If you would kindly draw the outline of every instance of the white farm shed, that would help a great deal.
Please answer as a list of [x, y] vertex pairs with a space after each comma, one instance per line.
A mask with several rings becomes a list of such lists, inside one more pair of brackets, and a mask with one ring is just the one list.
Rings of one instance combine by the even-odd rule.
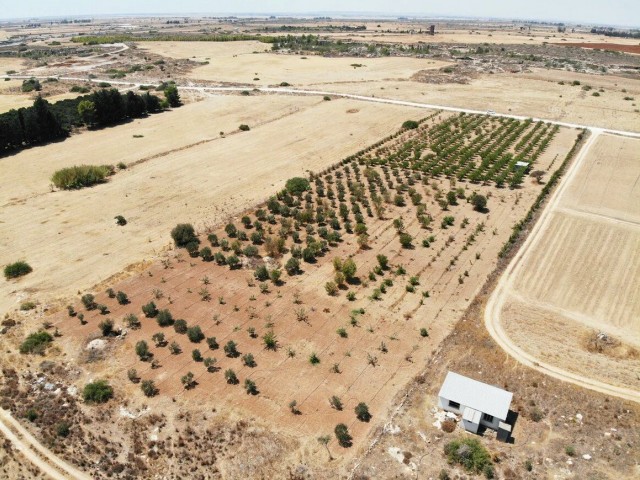
[[513, 395], [511, 392], [478, 381], [450, 371], [447, 375], [438, 395], [440, 407], [447, 411], [462, 415], [463, 426], [468, 432], [477, 433], [480, 425], [498, 431], [498, 439], [505, 439], [509, 437], [511, 430], [511, 426], [506, 421]]

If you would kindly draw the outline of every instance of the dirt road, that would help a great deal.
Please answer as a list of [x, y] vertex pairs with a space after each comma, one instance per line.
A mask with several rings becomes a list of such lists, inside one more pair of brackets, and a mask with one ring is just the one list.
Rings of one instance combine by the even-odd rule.
[[5, 410], [0, 408], [0, 432], [12, 443], [13, 447], [21, 453], [44, 473], [53, 479], [58, 480], [78, 479], [79, 480], [91, 480], [90, 476], [82, 472], [58, 457], [40, 443]]

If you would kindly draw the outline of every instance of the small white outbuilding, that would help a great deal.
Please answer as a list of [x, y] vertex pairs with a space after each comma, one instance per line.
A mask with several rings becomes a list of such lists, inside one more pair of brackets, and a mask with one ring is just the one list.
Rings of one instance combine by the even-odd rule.
[[512, 426], [506, 423], [513, 394], [505, 390], [478, 381], [453, 372], [449, 371], [438, 395], [440, 408], [461, 415], [464, 429], [473, 433], [477, 433], [480, 425], [498, 431], [498, 439], [505, 440], [510, 436]]

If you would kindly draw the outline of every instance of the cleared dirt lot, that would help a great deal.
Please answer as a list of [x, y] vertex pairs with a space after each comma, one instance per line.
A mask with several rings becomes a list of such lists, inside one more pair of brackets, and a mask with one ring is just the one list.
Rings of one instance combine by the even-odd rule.
[[[554, 205], [547, 222], [514, 271], [511, 293], [499, 319], [504, 329], [519, 348], [554, 366], [582, 375], [616, 386], [640, 390], [640, 380], [629, 372], [637, 372], [640, 365], [638, 351], [640, 344], [640, 293], [636, 285], [640, 274], [640, 227], [637, 216], [640, 211], [638, 173], [640, 141], [612, 136], [601, 136]], [[594, 352], [595, 336], [600, 331], [614, 338], [611, 343]]]
[[[168, 243], [170, 229], [177, 221], [216, 222], [262, 200], [279, 188], [288, 177], [324, 167], [397, 129], [404, 120], [426, 114], [424, 110], [337, 100], [326, 102], [316, 98], [280, 97], [217, 97], [144, 120], [99, 131], [83, 133], [61, 143], [29, 150], [3, 159], [0, 237], [2, 241], [0, 263], [5, 264], [20, 258], [28, 259], [35, 271], [18, 282], [0, 282], [1, 308], [6, 309], [28, 296], [44, 294], [46, 298], [72, 294], [80, 288], [87, 288], [134, 263], [150, 257]], [[49, 176], [60, 167], [84, 163], [133, 163], [156, 156], [152, 159], [119, 173], [107, 183], [87, 190], [49, 192]], [[232, 132], [242, 123], [250, 124], [252, 131], [219, 138], [219, 131]], [[116, 227], [114, 215], [123, 215], [130, 223], [124, 228]], [[132, 138], [141, 133], [145, 138]]]
[[[449, 63], [432, 60], [394, 57], [380, 58], [331, 58], [309, 55], [290, 55], [266, 53], [250, 53], [255, 51], [262, 52], [266, 49], [270, 49], [270, 45], [257, 42], [231, 42], [219, 43], [211, 42], [141, 42], [141, 47], [155, 53], [174, 58], [191, 58], [195, 56], [194, 60], [211, 62], [209, 64], [197, 67], [189, 74], [190, 79], [261, 85], [271, 85], [285, 82], [295, 85], [318, 85], [339, 82], [356, 82], [379, 81], [389, 79], [406, 79], [419, 70], [439, 68]], [[235, 45], [226, 46], [231, 43]]]

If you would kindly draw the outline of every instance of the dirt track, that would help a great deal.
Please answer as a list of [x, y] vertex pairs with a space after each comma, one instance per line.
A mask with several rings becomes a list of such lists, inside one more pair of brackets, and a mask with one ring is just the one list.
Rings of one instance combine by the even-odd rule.
[[71, 479], [82, 480], [90, 480], [90, 477], [58, 457], [52, 452], [40, 443], [5, 410], [0, 408], [0, 431], [13, 445], [13, 446], [44, 473], [55, 480], [67, 480]]

